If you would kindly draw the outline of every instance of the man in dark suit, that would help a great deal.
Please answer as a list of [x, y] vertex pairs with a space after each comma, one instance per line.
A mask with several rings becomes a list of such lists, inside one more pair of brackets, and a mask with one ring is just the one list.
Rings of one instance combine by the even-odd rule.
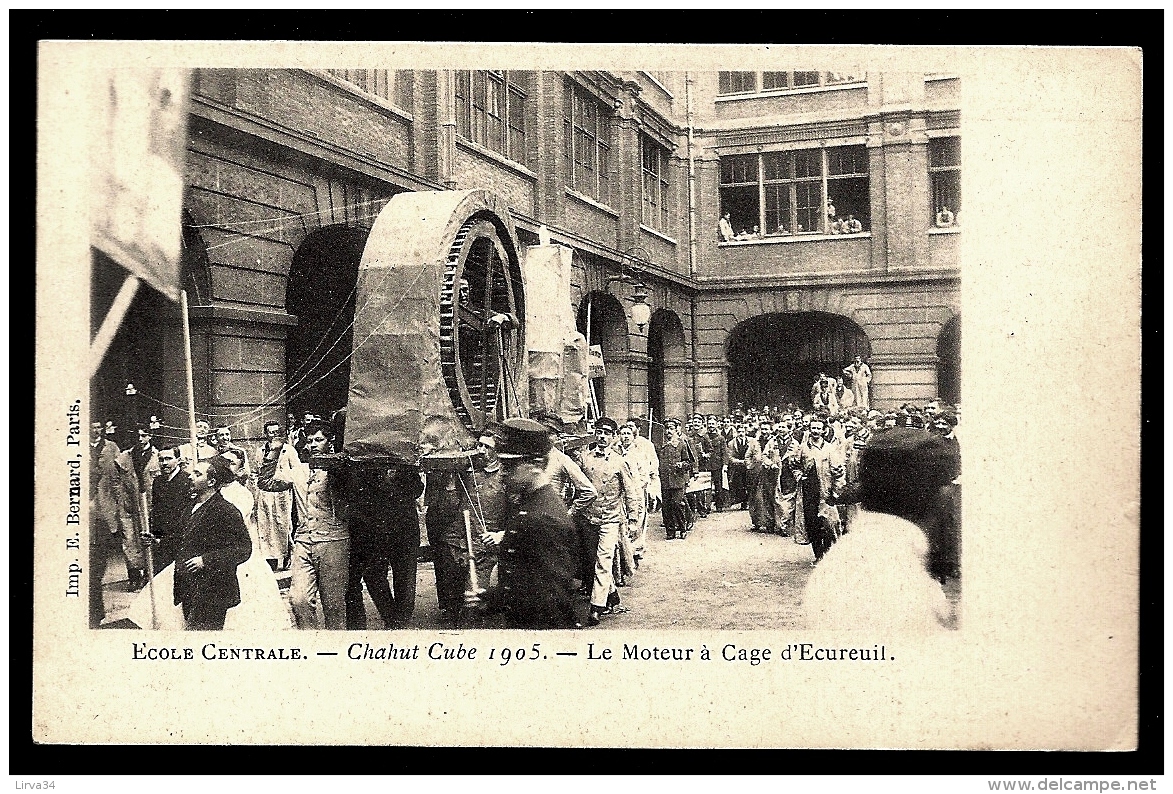
[[552, 443], [544, 426], [530, 419], [509, 419], [497, 427], [497, 450], [502, 466], [502, 481], [509, 499], [501, 531], [483, 533], [486, 544], [500, 545], [499, 566], [503, 610], [516, 628], [543, 629], [571, 628], [576, 626], [574, 604], [579, 542], [575, 526], [545, 472]]
[[153, 574], [157, 573], [175, 561], [176, 551], [183, 536], [183, 531], [191, 512], [190, 479], [181, 469], [177, 449], [165, 448], [158, 451], [160, 474], [153, 482], [150, 521], [150, 536], [144, 540], [154, 539], [157, 543], [153, 556]]
[[191, 464], [190, 487], [194, 507], [176, 554], [174, 581], [174, 604], [182, 604], [186, 627], [190, 630], [223, 630], [227, 611], [241, 602], [236, 567], [248, 559], [252, 550], [251, 540], [240, 512], [220, 494], [220, 488], [234, 481], [233, 473], [217, 459]]

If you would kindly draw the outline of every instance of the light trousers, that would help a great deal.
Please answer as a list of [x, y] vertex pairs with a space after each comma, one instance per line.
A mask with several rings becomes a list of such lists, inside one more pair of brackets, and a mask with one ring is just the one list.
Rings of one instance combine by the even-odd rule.
[[593, 607], [602, 608], [606, 607], [609, 594], [616, 589], [612, 573], [613, 561], [622, 525], [617, 523], [598, 524], [599, 536], [596, 554], [594, 581], [591, 596], [591, 603]]
[[[350, 540], [346, 539], [316, 542], [296, 540], [293, 545], [291, 569], [290, 597], [299, 628], [309, 629], [346, 630], [346, 596], [349, 574], [349, 550]], [[320, 603], [322, 614], [321, 621], [317, 610]]]

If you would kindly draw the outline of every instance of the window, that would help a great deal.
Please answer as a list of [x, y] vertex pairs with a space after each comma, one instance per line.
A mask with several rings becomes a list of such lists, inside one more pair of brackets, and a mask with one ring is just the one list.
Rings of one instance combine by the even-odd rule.
[[852, 146], [727, 156], [720, 159], [720, 199], [722, 216], [727, 214], [736, 239], [795, 234], [842, 234], [870, 230], [870, 208], [866, 146]]
[[357, 88], [362, 92], [386, 101], [407, 112], [412, 112], [414, 87], [414, 73], [408, 70], [365, 69], [326, 69], [328, 74]]
[[642, 217], [644, 225], [662, 232], [667, 232], [669, 227], [668, 184], [668, 151], [649, 136], [645, 134], [641, 136], [642, 142], [643, 212]]
[[757, 72], [748, 71], [720, 71], [719, 76], [719, 94], [751, 93], [757, 90], [756, 85]]
[[839, 84], [860, 83], [864, 81], [862, 74], [854, 71], [826, 72], [811, 71], [765, 71], [760, 72], [719, 72], [718, 95], [753, 93], [760, 91], [772, 91], [835, 85]]
[[457, 132], [462, 137], [523, 164], [527, 162], [525, 117], [528, 77], [525, 72], [474, 71], [460, 70], [455, 73], [455, 93]]
[[929, 139], [929, 166], [932, 200], [932, 216], [929, 221], [933, 226], [946, 227], [957, 224], [956, 215], [961, 210], [960, 177], [960, 139], [955, 137]]
[[604, 204], [610, 203], [610, 170], [611, 118], [610, 108], [577, 84], [568, 81], [564, 95], [564, 155], [569, 185], [574, 189]]

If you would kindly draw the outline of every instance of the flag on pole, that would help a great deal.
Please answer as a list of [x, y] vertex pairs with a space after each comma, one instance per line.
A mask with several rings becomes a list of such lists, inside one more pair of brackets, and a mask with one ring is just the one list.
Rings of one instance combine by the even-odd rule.
[[92, 76], [94, 118], [91, 127], [91, 238], [93, 246], [176, 302], [180, 290], [181, 232], [190, 70], [176, 69], [96, 69]]

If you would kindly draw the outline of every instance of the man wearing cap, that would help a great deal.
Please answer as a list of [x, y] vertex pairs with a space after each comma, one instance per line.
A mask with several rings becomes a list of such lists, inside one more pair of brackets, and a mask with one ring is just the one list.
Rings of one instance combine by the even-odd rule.
[[953, 451], [940, 437], [914, 429], [892, 429], [875, 434], [860, 456], [860, 496], [862, 508], [851, 532], [830, 549], [808, 580], [803, 601], [809, 629], [858, 629], [933, 632], [952, 625], [951, 609], [941, 588], [925, 567], [948, 519], [958, 463]]
[[[692, 446], [698, 462], [698, 473], [702, 471], [711, 472], [711, 463], [713, 452], [713, 444], [706, 431], [703, 416], [698, 413], [692, 416], [686, 436], [688, 441]], [[692, 509], [697, 517], [707, 517], [710, 511], [712, 495], [712, 491], [707, 489], [689, 493], [688, 498]]]
[[532, 420], [515, 418], [506, 420], [497, 428], [497, 453], [502, 465], [502, 480], [508, 500], [501, 530], [485, 532], [485, 543], [499, 546], [499, 576], [502, 607], [510, 621], [516, 628], [551, 629], [575, 627], [574, 603], [578, 540], [574, 525], [545, 472], [552, 444], [546, 427]]
[[572, 519], [578, 518], [595, 499], [597, 495], [593, 486], [576, 462], [554, 444], [562, 429], [562, 422], [555, 417], [545, 417], [538, 421], [547, 429], [552, 445], [547, 457], [548, 461], [546, 472], [555, 490], [563, 501]]
[[662, 517], [667, 540], [686, 539], [688, 530], [688, 521], [685, 502], [685, 489], [696, 467], [696, 461], [692, 449], [681, 436], [681, 426], [679, 420], [672, 418], [665, 421], [665, 441], [659, 450], [660, 474], [663, 500]]
[[728, 462], [727, 453], [727, 440], [722, 433], [717, 417], [710, 414], [706, 419], [705, 433], [711, 447], [708, 469], [711, 474], [713, 489], [713, 505], [718, 512], [723, 512], [727, 506], [729, 491], [725, 486]]
[[600, 615], [627, 611], [618, 606], [618, 593], [612, 574], [612, 566], [620, 532], [637, 533], [643, 493], [623, 456], [612, 448], [617, 435], [618, 425], [614, 419], [602, 417], [595, 421], [596, 440], [583, 455], [580, 466], [598, 494], [596, 500], [587, 508], [585, 516], [599, 533], [590, 602], [591, 606], [590, 621], [592, 625], [597, 624]]

